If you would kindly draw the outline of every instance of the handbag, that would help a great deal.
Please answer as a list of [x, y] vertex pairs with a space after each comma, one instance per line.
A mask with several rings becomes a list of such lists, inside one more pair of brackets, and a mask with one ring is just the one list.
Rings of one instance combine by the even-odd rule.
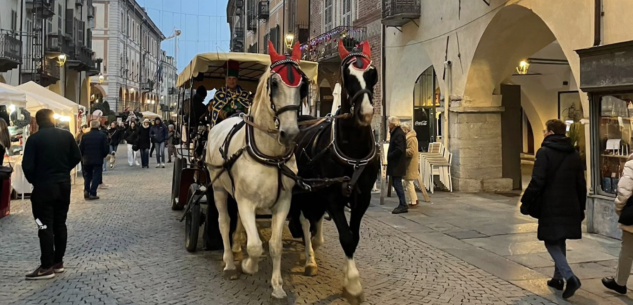
[[626, 204], [622, 210], [618, 221], [621, 225], [629, 226], [633, 225], [633, 196], [628, 199]]
[[[530, 216], [538, 220], [541, 214], [542, 197], [543, 190], [541, 189], [536, 195], [532, 201], [523, 203], [521, 204], [520, 209], [521, 214]], [[567, 157], [567, 155], [557, 166], [553, 172], [555, 176], [559, 169], [561, 165]], [[547, 183], [549, 179], [546, 179], [545, 184]]]
[[9, 166], [0, 166], [0, 180], [6, 180], [10, 179], [13, 171], [13, 169], [9, 162]]

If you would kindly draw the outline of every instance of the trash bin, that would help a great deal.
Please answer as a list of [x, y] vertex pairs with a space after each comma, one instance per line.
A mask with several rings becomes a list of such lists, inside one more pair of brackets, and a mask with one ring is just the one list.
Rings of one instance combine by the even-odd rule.
[[11, 179], [9, 178], [10, 179], [0, 180], [1, 185], [0, 192], [0, 219], [10, 214], [10, 204], [12, 188], [11, 183]]

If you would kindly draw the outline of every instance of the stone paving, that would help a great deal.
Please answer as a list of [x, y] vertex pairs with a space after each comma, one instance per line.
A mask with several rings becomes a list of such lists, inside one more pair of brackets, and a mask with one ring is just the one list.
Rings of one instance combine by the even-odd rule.
[[[285, 289], [289, 296], [286, 300], [273, 300], [270, 296], [271, 261], [265, 254], [258, 275], [252, 276], [243, 275], [233, 282], [222, 277], [221, 253], [200, 251], [189, 254], [184, 247], [184, 223], [180, 223], [181, 212], [170, 211], [169, 202], [171, 164], [165, 169], [155, 169], [151, 160], [150, 169], [129, 168], [124, 160], [125, 149], [119, 149], [119, 166], [105, 173], [104, 180], [112, 188], [100, 191], [101, 201], [85, 202], [82, 197], [81, 177], [73, 188], [73, 197], [68, 220], [69, 244], [65, 261], [67, 271], [52, 280], [27, 282], [23, 275], [37, 267], [39, 256], [36, 226], [32, 218], [29, 201], [12, 201], [12, 215], [0, 220], [0, 304], [347, 304], [340, 296], [344, 258], [333, 223], [325, 222], [326, 243], [317, 251], [318, 277], [303, 276], [303, 247], [298, 240], [292, 240], [286, 229], [282, 269]], [[356, 256], [368, 304], [553, 304], [551, 301], [482, 269], [408, 233], [406, 228], [390, 224], [384, 209], [375, 205], [363, 222], [362, 239]], [[267, 238], [269, 234], [266, 221], [260, 221], [262, 234]]]

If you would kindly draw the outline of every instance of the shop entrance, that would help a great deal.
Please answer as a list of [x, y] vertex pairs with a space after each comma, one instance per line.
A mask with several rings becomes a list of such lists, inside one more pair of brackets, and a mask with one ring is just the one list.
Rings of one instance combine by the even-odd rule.
[[412, 129], [416, 132], [418, 143], [418, 147], [419, 151], [427, 151], [430, 143], [437, 142], [440, 135], [438, 127], [438, 111], [437, 109], [440, 105], [440, 91], [439, 86], [435, 72], [432, 65], [420, 75], [416, 81], [413, 94], [413, 118]]

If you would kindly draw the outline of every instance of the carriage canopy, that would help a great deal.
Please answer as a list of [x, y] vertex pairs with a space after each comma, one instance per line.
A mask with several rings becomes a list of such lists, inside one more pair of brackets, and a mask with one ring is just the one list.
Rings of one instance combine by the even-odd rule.
[[[239, 85], [244, 89], [255, 92], [261, 76], [270, 65], [270, 56], [265, 54], [230, 52], [231, 53], [205, 53], [196, 55], [187, 67], [179, 74], [177, 82], [177, 87], [189, 88], [192, 86], [195, 88], [201, 85], [205, 86], [207, 90], [217, 89], [225, 86], [226, 73], [225, 66], [226, 62], [230, 60], [239, 62], [240, 66], [240, 70]], [[316, 62], [304, 61], [300, 61], [300, 67], [309, 79], [316, 83], [318, 74], [318, 65]], [[190, 81], [193, 80], [193, 85]]]

